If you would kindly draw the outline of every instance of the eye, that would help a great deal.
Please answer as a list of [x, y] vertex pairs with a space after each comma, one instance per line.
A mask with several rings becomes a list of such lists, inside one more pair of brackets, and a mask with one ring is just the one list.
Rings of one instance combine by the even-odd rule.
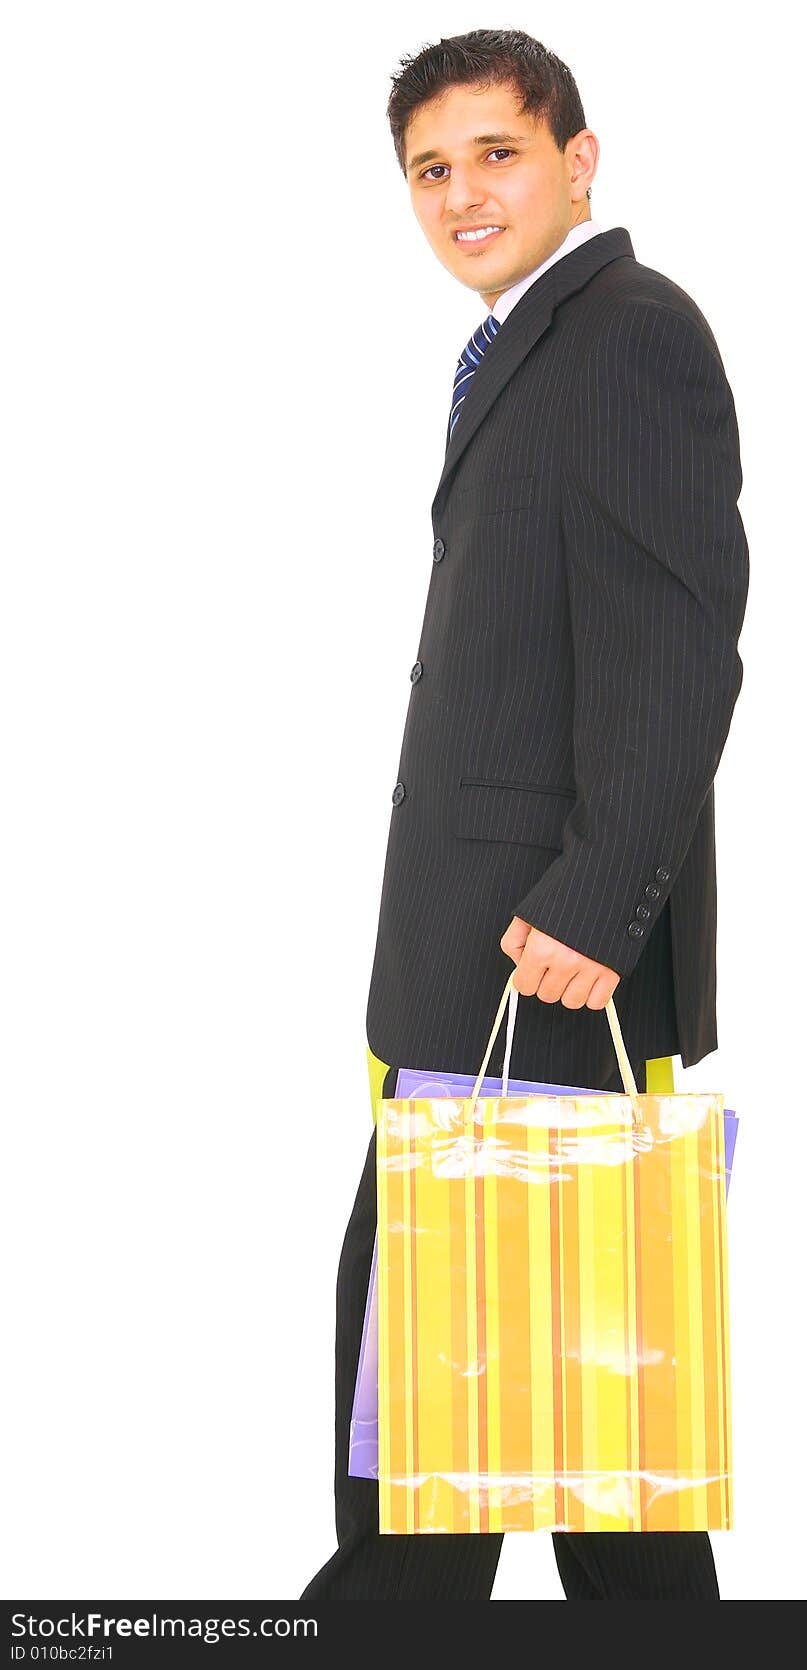
[[[499, 147], [486, 154], [490, 156], [508, 157], [516, 155], [514, 151], [504, 147]], [[434, 173], [435, 169], [446, 169], [446, 165], [439, 164], [433, 166], [420, 175], [420, 179], [427, 180], [429, 175]]]

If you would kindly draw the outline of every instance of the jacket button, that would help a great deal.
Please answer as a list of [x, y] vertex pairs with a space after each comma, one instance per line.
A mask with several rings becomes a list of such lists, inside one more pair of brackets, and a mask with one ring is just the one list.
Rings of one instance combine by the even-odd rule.
[[656, 869], [655, 876], [657, 881], [664, 883], [670, 879], [670, 871], [666, 868], [660, 867]]
[[635, 914], [638, 919], [642, 920], [646, 920], [651, 917], [651, 912], [649, 906], [641, 905], [636, 908]]
[[405, 787], [402, 782], [398, 782], [395, 786], [392, 795], [393, 804], [398, 805], [403, 799], [406, 792]]
[[442, 539], [439, 536], [435, 541], [433, 547], [433, 560], [439, 562], [444, 556], [446, 547]]
[[644, 890], [646, 897], [654, 899], [660, 897], [660, 888], [654, 883], [649, 883]]
[[416, 661], [410, 672], [410, 679], [412, 683], [417, 682], [422, 675], [423, 670], [423, 666], [420, 661]]
[[628, 925], [628, 933], [633, 937], [641, 937], [644, 933], [644, 927], [638, 922], [634, 920]]

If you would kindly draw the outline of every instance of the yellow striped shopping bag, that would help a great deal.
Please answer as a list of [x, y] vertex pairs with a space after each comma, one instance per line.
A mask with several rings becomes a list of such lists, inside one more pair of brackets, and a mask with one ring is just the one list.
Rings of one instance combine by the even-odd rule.
[[381, 1533], [730, 1529], [732, 1510], [731, 1435], [723, 1097], [719, 1094], [638, 1094], [612, 1001], [606, 1008], [626, 1094], [479, 1096], [479, 1090], [511, 989], [511, 972], [470, 1098], [377, 1099], [379, 1526]]

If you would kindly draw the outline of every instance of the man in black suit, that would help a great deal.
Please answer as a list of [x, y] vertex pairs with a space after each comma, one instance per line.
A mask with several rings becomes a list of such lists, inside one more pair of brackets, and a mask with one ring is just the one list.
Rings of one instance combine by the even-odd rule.
[[[426, 48], [395, 77], [387, 113], [417, 219], [439, 260], [486, 304], [487, 313], [459, 359], [452, 392], [444, 466], [432, 505], [432, 570], [395, 785], [367, 1015], [368, 1050], [392, 1095], [399, 1065], [477, 1074], [510, 964], [518, 991], [539, 1001], [520, 1004], [510, 1071], [513, 1077], [623, 1089], [603, 1008], [619, 986], [619, 1019], [640, 1091], [649, 1059], [680, 1053], [685, 1068], [716, 1048], [716, 895], [713, 782], [743, 677], [738, 647], [748, 588], [748, 549], [737, 505], [742, 480], [734, 403], [712, 330], [691, 297], [666, 276], [637, 262], [627, 229], [600, 230], [590, 219], [589, 197], [600, 151], [568, 68], [520, 31], [477, 31]], [[349, 1425], [375, 1226], [375, 1132], [342, 1248], [336, 1292], [336, 1550], [300, 1599], [489, 1599], [501, 1535], [379, 1536], [376, 1483], [347, 1475]], [[555, 1531], [552, 1539], [568, 1599], [719, 1599], [709, 1538], [700, 1532], [574, 1535]], [[502, 1073], [503, 1028], [487, 1070]]]

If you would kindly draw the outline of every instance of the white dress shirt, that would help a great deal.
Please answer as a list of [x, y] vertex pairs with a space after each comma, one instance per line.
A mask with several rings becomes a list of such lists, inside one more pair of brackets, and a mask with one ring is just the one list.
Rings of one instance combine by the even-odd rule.
[[603, 230], [600, 225], [590, 218], [571, 228], [566, 237], [557, 249], [535, 270], [515, 283], [500, 296], [490, 311], [500, 325], [529, 286], [555, 262], [563, 257], [588, 238], [598, 234]]

